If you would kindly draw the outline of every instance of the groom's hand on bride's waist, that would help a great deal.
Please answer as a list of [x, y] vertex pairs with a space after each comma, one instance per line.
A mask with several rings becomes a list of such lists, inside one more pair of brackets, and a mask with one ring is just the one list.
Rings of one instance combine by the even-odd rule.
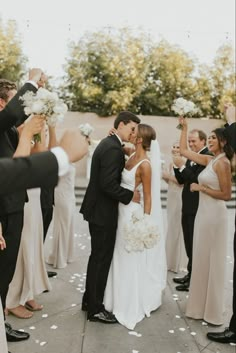
[[140, 192], [138, 190], [134, 190], [134, 192], [133, 196], [132, 201], [136, 203], [140, 203]]

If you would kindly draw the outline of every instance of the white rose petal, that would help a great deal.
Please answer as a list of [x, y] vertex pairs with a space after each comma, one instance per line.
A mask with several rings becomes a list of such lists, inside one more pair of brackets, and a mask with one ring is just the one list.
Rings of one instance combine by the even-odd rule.
[[44, 341], [40, 343], [40, 346], [43, 346], [48, 343]]

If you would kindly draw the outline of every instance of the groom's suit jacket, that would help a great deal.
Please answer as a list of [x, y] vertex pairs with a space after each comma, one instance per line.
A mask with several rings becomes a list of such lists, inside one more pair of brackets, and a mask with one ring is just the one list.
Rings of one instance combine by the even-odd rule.
[[101, 226], [110, 226], [117, 227], [118, 209], [118, 203], [128, 204], [131, 200], [133, 196], [133, 192], [120, 186], [121, 180], [121, 174], [125, 164], [125, 159], [121, 144], [116, 135], [105, 137], [102, 141], [101, 141], [95, 150], [92, 158], [90, 179], [80, 211], [88, 222]]
[[[174, 168], [174, 170], [175, 176], [179, 184], [183, 184], [184, 185], [182, 193], [182, 213], [185, 214], [196, 214], [198, 208], [199, 198], [199, 193], [197, 192], [192, 192], [190, 191], [190, 187], [191, 183], [198, 183], [198, 175], [202, 172], [205, 167], [205, 166], [194, 163], [193, 164], [190, 160], [186, 160], [186, 167], [181, 173], [178, 168]], [[206, 147], [199, 153], [202, 154], [209, 154], [208, 148]]]
[[[5, 109], [1, 112], [0, 117], [0, 158], [12, 157], [17, 147], [19, 138], [17, 129], [13, 126], [17, 123], [20, 125], [27, 117], [24, 113], [23, 107], [21, 101], [19, 101], [19, 97], [27, 91], [31, 91], [35, 92], [37, 90], [34, 86], [28, 83], [23, 86], [12, 100], [7, 104]], [[23, 210], [25, 202], [27, 199], [27, 195], [25, 190], [22, 190], [0, 197], [0, 214], [8, 214], [16, 212]]]
[[55, 156], [52, 152], [48, 151], [46, 152], [38, 153], [28, 157], [13, 158], [4, 158], [0, 159], [0, 195], [4, 195], [26, 189], [38, 187], [56, 187], [58, 180], [58, 164], [57, 160]]

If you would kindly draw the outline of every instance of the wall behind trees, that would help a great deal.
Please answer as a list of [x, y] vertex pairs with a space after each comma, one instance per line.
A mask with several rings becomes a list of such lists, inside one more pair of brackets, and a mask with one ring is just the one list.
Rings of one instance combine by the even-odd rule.
[[[174, 117], [152, 116], [145, 116], [139, 115], [142, 122], [152, 125], [155, 129], [157, 133], [157, 138], [160, 145], [162, 156], [168, 166], [170, 160], [170, 151], [172, 144], [180, 137], [180, 130], [176, 129], [178, 123], [178, 119]], [[112, 116], [104, 118], [99, 117], [96, 113], [88, 113], [68, 112], [63, 123], [60, 124], [57, 128], [58, 137], [61, 136], [65, 128], [72, 128], [77, 127], [81, 124], [88, 123], [95, 129], [91, 135], [91, 138], [95, 140], [99, 140], [105, 137], [112, 126], [116, 116]], [[189, 129], [197, 128], [202, 130], [208, 134], [215, 128], [223, 125], [225, 121], [217, 119], [197, 119], [189, 118]], [[86, 178], [86, 164], [87, 160], [86, 156], [83, 160], [76, 163], [76, 174], [78, 178]]]

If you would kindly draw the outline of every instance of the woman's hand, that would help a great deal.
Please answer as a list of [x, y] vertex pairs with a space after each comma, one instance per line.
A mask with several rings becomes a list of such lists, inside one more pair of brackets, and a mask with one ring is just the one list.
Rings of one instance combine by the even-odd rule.
[[183, 130], [183, 128], [187, 129], [187, 119], [182, 116], [180, 116], [179, 119], [179, 125], [183, 126], [182, 127]]
[[192, 183], [190, 186], [190, 191], [192, 192], [197, 191], [201, 191], [201, 185], [200, 185], [197, 183]]
[[6, 247], [6, 243], [4, 238], [2, 234], [2, 227], [0, 222], [0, 250], [4, 250]]
[[114, 127], [110, 129], [108, 133], [109, 136], [113, 135], [117, 133], [117, 131]]

